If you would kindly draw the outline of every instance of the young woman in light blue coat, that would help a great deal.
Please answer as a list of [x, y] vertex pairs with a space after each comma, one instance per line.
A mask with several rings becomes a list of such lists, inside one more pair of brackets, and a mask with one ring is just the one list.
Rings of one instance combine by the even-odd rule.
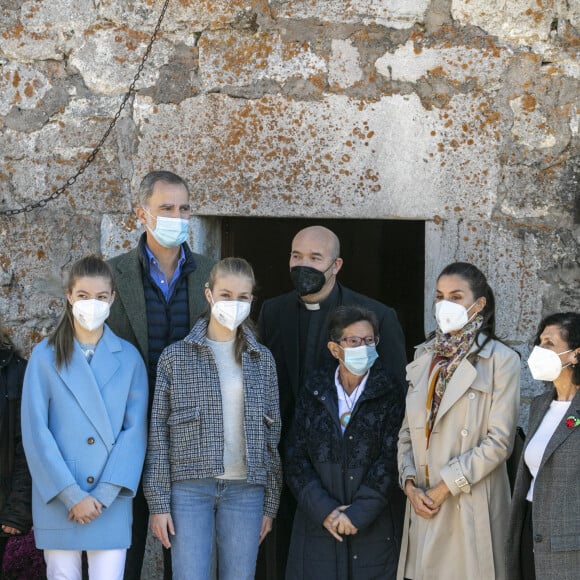
[[81, 580], [81, 551], [87, 551], [90, 580], [120, 580], [123, 575], [126, 548], [130, 545], [133, 497], [139, 481], [146, 448], [147, 376], [142, 358], [133, 346], [113, 334], [104, 323], [114, 296], [112, 275], [109, 266], [98, 257], [88, 256], [75, 263], [70, 272], [66, 293], [67, 301], [65, 311], [54, 333], [34, 348], [26, 371], [22, 401], [22, 417], [23, 443], [33, 482], [33, 518], [37, 547], [44, 549], [48, 579]]

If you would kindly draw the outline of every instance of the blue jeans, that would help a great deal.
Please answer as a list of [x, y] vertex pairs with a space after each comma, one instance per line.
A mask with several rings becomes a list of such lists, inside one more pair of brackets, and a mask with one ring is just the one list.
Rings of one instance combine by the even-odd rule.
[[263, 513], [264, 490], [262, 486], [249, 484], [243, 480], [200, 479], [177, 482], [172, 485], [171, 513], [175, 528], [175, 536], [171, 538], [172, 549], [173, 580], [209, 580], [210, 574], [212, 549], [215, 533], [219, 576], [220, 580], [250, 580], [254, 578]]

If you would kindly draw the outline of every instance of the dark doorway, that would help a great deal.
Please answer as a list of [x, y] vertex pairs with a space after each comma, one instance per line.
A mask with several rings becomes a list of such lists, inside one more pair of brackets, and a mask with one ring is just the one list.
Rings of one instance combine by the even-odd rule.
[[424, 300], [424, 221], [340, 219], [245, 218], [222, 219], [222, 256], [240, 256], [246, 258], [253, 266], [258, 283], [256, 301], [252, 315], [256, 319], [263, 300], [290, 291], [291, 286], [288, 270], [288, 263], [292, 238], [303, 227], [318, 224], [327, 227], [336, 233], [341, 242], [341, 254], [344, 260], [344, 264], [338, 276], [344, 285], [393, 307], [397, 312], [406, 337], [408, 359], [412, 360], [413, 346], [424, 340], [423, 320]]

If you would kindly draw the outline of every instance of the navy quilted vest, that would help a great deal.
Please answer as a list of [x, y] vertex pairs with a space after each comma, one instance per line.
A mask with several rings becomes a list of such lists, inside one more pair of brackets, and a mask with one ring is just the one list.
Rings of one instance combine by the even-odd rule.
[[191, 254], [183, 265], [180, 277], [168, 302], [150, 276], [147, 261], [143, 259], [143, 282], [148, 328], [148, 370], [150, 390], [152, 396], [155, 383], [158, 360], [165, 347], [185, 337], [191, 329], [189, 315], [187, 280], [187, 275], [196, 268]]

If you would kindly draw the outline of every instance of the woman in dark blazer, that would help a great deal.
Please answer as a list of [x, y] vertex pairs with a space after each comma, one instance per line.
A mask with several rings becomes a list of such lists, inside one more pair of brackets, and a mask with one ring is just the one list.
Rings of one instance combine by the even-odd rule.
[[507, 575], [510, 580], [570, 580], [578, 578], [580, 564], [580, 314], [568, 312], [550, 315], [541, 322], [528, 363], [534, 379], [552, 382], [549, 391], [533, 400], [530, 411], [528, 435], [517, 473], [507, 538]]
[[294, 421], [287, 445], [285, 471], [288, 484], [297, 501], [298, 507], [294, 522], [286, 575], [287, 580], [331, 578], [337, 580], [390, 579], [395, 577], [399, 548], [389, 507], [388, 496], [397, 482], [396, 452], [397, 436], [403, 417], [404, 405], [401, 385], [379, 367], [375, 346], [379, 340], [377, 319], [373, 313], [358, 307], [338, 307], [329, 322], [329, 350], [338, 363], [315, 372], [306, 383], [299, 397]]

